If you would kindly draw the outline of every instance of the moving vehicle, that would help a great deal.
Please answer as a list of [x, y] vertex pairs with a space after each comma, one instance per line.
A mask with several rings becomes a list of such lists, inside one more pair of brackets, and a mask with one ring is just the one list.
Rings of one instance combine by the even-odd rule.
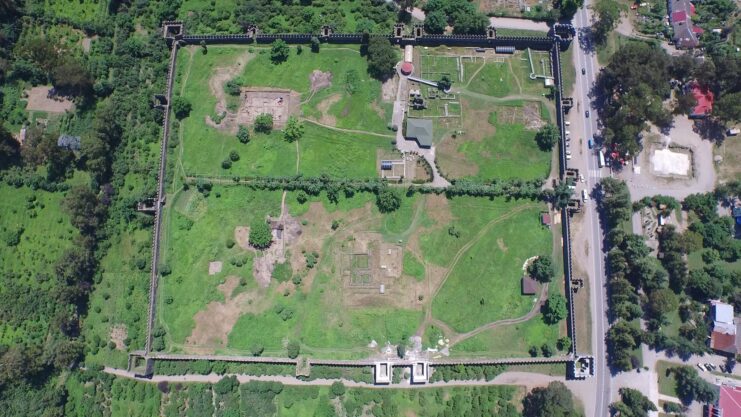
[[581, 71], [581, 72], [584, 76], [585, 72], [585, 68], [582, 68]]
[[582, 192], [582, 196], [583, 202], [587, 202], [589, 199], [589, 197], [586, 189], [583, 189]]
[[585, 114], [586, 118], [589, 118], [590, 114], [591, 113], [587, 110], [586, 112], [585, 110]]
[[599, 151], [599, 167], [601, 168], [605, 166], [605, 160], [604, 153], [603, 151]]
[[590, 139], [588, 141], [588, 148], [591, 149], [593, 148], [593, 141], [594, 140]]

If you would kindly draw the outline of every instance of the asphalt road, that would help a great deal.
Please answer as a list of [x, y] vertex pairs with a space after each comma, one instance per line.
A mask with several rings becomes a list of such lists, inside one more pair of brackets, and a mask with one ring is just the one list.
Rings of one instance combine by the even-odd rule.
[[[609, 416], [609, 405], [611, 401], [611, 374], [606, 359], [606, 349], [604, 338], [609, 325], [607, 314], [607, 300], [604, 258], [602, 243], [602, 235], [596, 203], [591, 199], [584, 204], [584, 238], [588, 239], [590, 248], [587, 270], [590, 276], [591, 290], [592, 343], [595, 360], [594, 366], [596, 385], [594, 417]], [[602, 177], [603, 170], [599, 168], [597, 156], [592, 149], [588, 149], [588, 140], [594, 137], [599, 130], [596, 122], [597, 112], [591, 106], [590, 92], [595, 82], [599, 69], [595, 54], [586, 52], [576, 38], [572, 45], [574, 49], [574, 62], [577, 75], [573, 97], [580, 104], [570, 111], [576, 111], [575, 118], [579, 119], [580, 123], [572, 123], [572, 131], [582, 137], [582, 141], [571, 140], [573, 144], [579, 143], [583, 148], [580, 154], [582, 159], [579, 164], [585, 169], [586, 189], [590, 194]], [[578, 33], [591, 26], [591, 15], [588, 0], [574, 17], [573, 23]], [[591, 117], [584, 117], [588, 109]]]

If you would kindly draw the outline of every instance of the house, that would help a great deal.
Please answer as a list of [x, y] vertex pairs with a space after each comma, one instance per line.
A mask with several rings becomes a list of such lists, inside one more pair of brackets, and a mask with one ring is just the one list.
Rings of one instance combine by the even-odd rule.
[[741, 318], [735, 318], [734, 313], [733, 306], [714, 299], [711, 303], [711, 315], [713, 322], [713, 326], [710, 338], [710, 348], [722, 354], [727, 354], [734, 355], [741, 352], [741, 339], [739, 336], [741, 333]]
[[405, 133], [405, 138], [408, 140], [416, 140], [420, 148], [430, 148], [432, 145], [433, 132], [432, 119], [408, 118], [407, 117]]
[[521, 282], [521, 289], [522, 295], [536, 295], [538, 288], [538, 283], [532, 278], [528, 276], [523, 276]]
[[706, 87], [702, 87], [697, 83], [691, 83], [689, 86], [689, 92], [693, 95], [697, 102], [695, 106], [692, 110], [689, 117], [697, 119], [706, 117], [711, 113], [715, 94]]
[[736, 387], [728, 385], [720, 385], [718, 400], [715, 405], [709, 405], [707, 409], [707, 417], [722, 417], [741, 416], [741, 387]]
[[695, 6], [688, 0], [669, 0], [670, 19], [673, 30], [673, 40], [677, 48], [682, 49], [691, 49], [696, 48], [699, 44], [699, 36], [704, 32], [700, 27], [695, 27], [692, 21], [692, 17], [695, 13]]
[[64, 148], [75, 151], [79, 151], [81, 148], [81, 138], [78, 136], [74, 136], [63, 134], [59, 136], [57, 143], [57, 147]]

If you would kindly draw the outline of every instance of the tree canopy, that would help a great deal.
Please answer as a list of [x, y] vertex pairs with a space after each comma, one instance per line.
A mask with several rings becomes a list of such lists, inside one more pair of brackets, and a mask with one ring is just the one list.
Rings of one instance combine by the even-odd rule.
[[388, 187], [385, 187], [379, 191], [377, 195], [377, 200], [376, 200], [378, 209], [383, 213], [393, 212], [399, 208], [401, 204], [401, 198], [398, 193], [394, 190]]
[[648, 411], [658, 411], [657, 406], [639, 391], [631, 388], [620, 388], [619, 391], [621, 399], [619, 402], [612, 403], [610, 406], [614, 413], [618, 414], [622, 417], [648, 417]]
[[527, 271], [530, 276], [534, 279], [538, 281], [543, 283], [551, 281], [554, 276], [554, 269], [552, 260], [550, 256], [545, 255], [543, 256], [539, 256], [528, 265]]
[[176, 96], [178, 97], [173, 98], [171, 103], [173, 111], [175, 115], [178, 119], [183, 119], [189, 116], [192, 109], [192, 104], [188, 100], [180, 96]]
[[262, 113], [256, 117], [254, 124], [255, 131], [268, 134], [272, 131], [273, 127], [273, 118], [272, 114], [268, 113]]
[[575, 410], [574, 406], [572, 393], [568, 389], [562, 382], [556, 381], [549, 383], [548, 387], [539, 387], [535, 388], [523, 398], [523, 417], [576, 417], [580, 414]]
[[539, 130], [535, 136], [535, 140], [539, 147], [543, 151], [548, 151], [552, 150], [553, 146], [557, 144], [559, 140], [560, 136], [558, 129], [554, 124], [548, 123]]
[[276, 39], [272, 44], [271, 49], [271, 61], [275, 64], [279, 64], [285, 62], [289, 58], [290, 54], [290, 49], [288, 45], [284, 40], [280, 39]]
[[549, 297], [543, 307], [543, 318], [546, 323], [551, 324], [555, 324], [567, 317], [568, 311], [566, 299], [561, 294], [556, 294]]
[[299, 139], [303, 136], [304, 130], [303, 124], [299, 122], [297, 118], [293, 116], [290, 116], [287, 121], [286, 126], [283, 131], [285, 140], [289, 142], [293, 142]]
[[375, 78], [381, 80], [386, 80], [394, 74], [394, 68], [399, 59], [397, 49], [390, 43], [388, 39], [381, 37], [372, 37], [369, 41], [367, 49], [368, 72]]
[[252, 223], [250, 227], [249, 239], [249, 243], [254, 247], [260, 249], [264, 249], [270, 246], [272, 242], [272, 232], [269, 225], [265, 221], [259, 220]]

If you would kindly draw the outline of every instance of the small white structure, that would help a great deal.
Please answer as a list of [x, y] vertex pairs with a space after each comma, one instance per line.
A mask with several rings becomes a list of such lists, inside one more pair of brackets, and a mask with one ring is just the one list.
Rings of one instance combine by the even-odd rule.
[[375, 368], [375, 384], [390, 384], [392, 376], [392, 364], [389, 360], [384, 362], [377, 362], [374, 364]]
[[414, 384], [423, 384], [428, 382], [429, 374], [429, 362], [425, 361], [415, 361], [412, 365], [412, 373], [411, 382]]
[[413, 62], [413, 46], [411, 45], [406, 45], [404, 49], [404, 62]]

